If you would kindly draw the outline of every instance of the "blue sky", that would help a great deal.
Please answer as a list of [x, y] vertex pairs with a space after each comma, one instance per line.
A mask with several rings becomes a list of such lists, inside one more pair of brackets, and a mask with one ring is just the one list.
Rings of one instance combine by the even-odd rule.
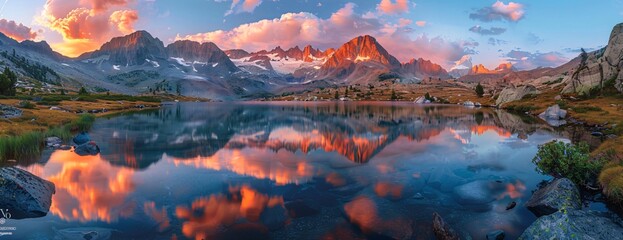
[[[576, 56], [578, 48], [594, 49], [605, 46], [612, 27], [623, 20], [623, 0], [586, 1], [582, 0], [536, 0], [496, 1], [404, 0], [371, 0], [367, 1], [321, 0], [237, 0], [235, 5], [231, 0], [32, 0], [23, 1], [7, 0], [0, 17], [23, 25], [36, 35], [35, 40], [47, 40], [56, 50], [69, 55], [76, 55], [82, 52], [95, 49], [112, 37], [126, 34], [134, 30], [146, 30], [167, 43], [180, 39], [190, 39], [204, 41], [213, 41], [223, 49], [238, 48], [254, 51], [279, 45], [286, 48], [309, 43], [318, 48], [338, 47], [342, 43], [361, 34], [374, 35], [388, 51], [403, 61], [420, 57], [432, 60], [449, 69], [462, 55], [471, 55], [474, 63], [482, 63], [492, 69], [500, 62], [511, 61], [522, 69], [557, 65]], [[84, 18], [70, 18], [72, 9], [86, 9], [83, 15], [76, 15]], [[304, 27], [310, 32], [296, 35]], [[117, 20], [113, 21], [112, 14], [119, 12]], [[502, 7], [502, 12], [497, 11], [496, 4]]]

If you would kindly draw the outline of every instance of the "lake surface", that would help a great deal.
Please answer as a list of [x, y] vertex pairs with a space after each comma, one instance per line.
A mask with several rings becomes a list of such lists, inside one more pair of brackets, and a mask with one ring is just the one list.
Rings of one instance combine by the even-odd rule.
[[[110, 232], [112, 239], [309, 239], [396, 238], [431, 239], [432, 212], [437, 212], [462, 235], [483, 240], [487, 232], [499, 229], [505, 230], [508, 239], [516, 239], [536, 218], [523, 205], [540, 182], [550, 178], [537, 173], [531, 161], [539, 145], [562, 136], [539, 121], [498, 110], [444, 105], [415, 105], [411, 103], [354, 102], [300, 103], [229, 103], [174, 103], [157, 110], [125, 114], [96, 121], [90, 133], [101, 149], [101, 155], [81, 157], [71, 151], [47, 150], [40, 162], [23, 168], [56, 184], [56, 192], [47, 217], [10, 221], [17, 229], [12, 236], [21, 239], [44, 239], [69, 234], [96, 231], [102, 236]], [[506, 211], [506, 206], [514, 200], [518, 207]]]

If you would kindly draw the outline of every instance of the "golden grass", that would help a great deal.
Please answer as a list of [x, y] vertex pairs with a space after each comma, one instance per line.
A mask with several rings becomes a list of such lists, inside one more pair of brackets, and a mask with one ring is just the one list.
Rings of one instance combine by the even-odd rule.
[[[61, 101], [58, 107], [72, 112], [53, 110], [49, 110], [50, 106], [43, 106], [37, 105], [36, 109], [23, 109], [23, 115], [18, 118], [0, 120], [0, 136], [15, 136], [29, 132], [36, 131], [45, 131], [52, 127], [60, 126], [71, 122], [77, 119], [79, 115], [74, 112], [80, 110], [85, 111], [107, 109], [107, 113], [97, 113], [96, 116], [131, 110], [136, 110], [135, 105], [143, 105], [147, 107], [156, 107], [160, 104], [151, 102], [125, 102], [121, 103], [116, 101], [109, 101], [99, 100], [95, 102], [71, 101]], [[0, 99], [0, 104], [16, 106], [20, 100], [12, 99]]]

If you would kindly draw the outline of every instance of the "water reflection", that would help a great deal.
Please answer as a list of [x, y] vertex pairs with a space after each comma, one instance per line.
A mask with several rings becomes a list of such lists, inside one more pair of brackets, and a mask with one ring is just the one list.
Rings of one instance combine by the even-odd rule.
[[431, 238], [430, 223], [433, 210], [439, 212], [465, 235], [480, 239], [494, 227], [506, 230], [509, 238], [515, 238], [535, 217], [521, 206], [507, 212], [504, 208], [513, 200], [520, 206], [543, 177], [536, 173], [530, 161], [538, 145], [558, 136], [547, 125], [494, 109], [477, 109], [458, 106], [417, 106], [405, 103], [186, 103], [166, 106], [158, 110], [117, 116], [96, 121], [90, 134], [101, 148], [101, 155], [80, 157], [70, 151], [56, 151], [44, 159], [45, 164], [26, 167], [32, 172], [55, 183], [57, 189], [48, 218], [49, 225], [27, 222], [42, 231], [70, 226], [115, 228], [119, 238], [158, 238], [201, 239], [242, 238], [246, 236], [288, 239], [303, 235], [312, 239], [349, 237]]

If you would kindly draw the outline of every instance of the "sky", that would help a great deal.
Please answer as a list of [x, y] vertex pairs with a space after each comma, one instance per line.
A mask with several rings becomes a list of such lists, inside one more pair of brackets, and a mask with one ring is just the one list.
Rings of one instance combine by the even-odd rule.
[[269, 50], [279, 46], [285, 49], [296, 46], [304, 47], [309, 44], [318, 49], [336, 48], [354, 37], [367, 34], [376, 38], [382, 46], [402, 62], [415, 58], [425, 58], [450, 69], [464, 56], [469, 56], [474, 64], [482, 64], [491, 69], [504, 62], [511, 62], [519, 69], [558, 66], [577, 56], [580, 48], [596, 50], [606, 45], [613, 26], [623, 21], [623, 0], [602, 0], [598, 1], [576, 0], [517, 0], [513, 1], [457, 0], [217, 0], [0, 0], [0, 31], [20, 41], [27, 40], [46, 41], [58, 52], [73, 57], [98, 48], [113, 37], [125, 35], [137, 30], [146, 30], [166, 44], [183, 39], [215, 42], [222, 50], [238, 48], [250, 51]]

